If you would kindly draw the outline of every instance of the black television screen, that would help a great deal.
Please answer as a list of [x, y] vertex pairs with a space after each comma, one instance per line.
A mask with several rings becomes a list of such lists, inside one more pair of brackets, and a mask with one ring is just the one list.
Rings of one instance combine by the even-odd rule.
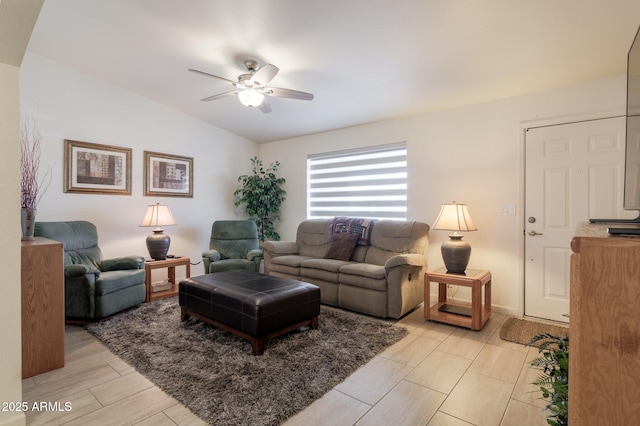
[[625, 173], [624, 209], [629, 210], [636, 210], [640, 211], [640, 27], [628, 53], [627, 66], [626, 140]]

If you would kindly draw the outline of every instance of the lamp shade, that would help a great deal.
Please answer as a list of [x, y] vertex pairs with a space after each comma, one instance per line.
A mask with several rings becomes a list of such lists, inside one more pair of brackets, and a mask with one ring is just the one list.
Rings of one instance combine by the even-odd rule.
[[176, 225], [175, 219], [168, 206], [157, 204], [148, 206], [145, 216], [139, 226], [142, 227], [154, 227], [153, 233], [147, 237], [146, 242], [150, 257], [155, 260], [162, 260], [166, 259], [170, 244], [170, 239], [169, 235], [165, 234], [162, 226]]
[[254, 107], [259, 106], [263, 102], [264, 98], [263, 94], [253, 89], [246, 89], [238, 93], [238, 97], [241, 103], [246, 106], [250, 107]]
[[170, 210], [168, 206], [157, 204], [148, 206], [146, 213], [142, 221], [139, 226], [142, 227], [154, 227], [158, 228], [163, 226], [176, 225], [175, 219]]
[[458, 234], [457, 231], [476, 231], [477, 229], [472, 221], [466, 204], [459, 204], [455, 203], [449, 204], [444, 204], [441, 209], [440, 213], [432, 229], [437, 230], [449, 230], [455, 232], [449, 235], [450, 239], [442, 244], [441, 251], [446, 268], [448, 273], [464, 274], [470, 258], [471, 251], [471, 247], [469, 243], [462, 240], [462, 235]]
[[439, 215], [434, 224], [432, 229], [439, 230], [466, 231], [476, 231], [477, 229], [472, 221], [466, 204], [459, 204], [455, 203], [449, 204], [443, 204]]

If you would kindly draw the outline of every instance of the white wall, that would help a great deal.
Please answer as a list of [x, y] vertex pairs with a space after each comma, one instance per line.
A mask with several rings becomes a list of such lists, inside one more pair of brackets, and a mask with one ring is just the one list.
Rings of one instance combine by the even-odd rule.
[[[37, 221], [88, 220], [97, 226], [101, 247], [106, 258], [134, 253], [148, 257], [145, 239], [152, 229], [139, 227], [147, 206], [158, 202], [169, 205], [177, 221], [177, 226], [164, 227], [171, 238], [170, 254], [190, 256], [192, 262], [199, 262], [202, 251], [208, 248], [211, 224], [216, 219], [244, 218], [243, 212], [233, 206], [233, 192], [237, 186], [237, 177], [251, 171], [250, 158], [258, 154], [257, 144], [124, 90], [31, 53], [27, 53], [20, 73], [22, 110], [26, 114], [32, 114], [38, 123], [42, 136], [42, 159], [41, 170], [53, 164], [53, 180], [38, 206]], [[132, 148], [132, 196], [64, 193], [63, 169], [64, 159], [63, 146], [66, 139]], [[143, 154], [145, 150], [190, 157], [194, 157], [194, 198], [143, 197]], [[203, 272], [202, 265], [192, 266], [192, 275]], [[180, 267], [176, 272], [179, 276], [184, 271]]]
[[[536, 121], [568, 121], [577, 117], [623, 114], [625, 103], [625, 77], [621, 76], [574, 87], [565, 88], [406, 118], [381, 122], [260, 145], [261, 159], [267, 164], [279, 159], [282, 165], [280, 175], [286, 179], [287, 200], [283, 207], [283, 220], [278, 230], [284, 240], [294, 239], [297, 224], [306, 218], [306, 156], [310, 154], [403, 141], [407, 141], [409, 162], [408, 218], [418, 220], [433, 224], [443, 203], [454, 201], [468, 204], [473, 221], [479, 230], [464, 235], [473, 248], [469, 267], [492, 270], [493, 309], [511, 314], [523, 314], [523, 273], [524, 127]], [[439, 247], [447, 237], [448, 231], [430, 231], [429, 269], [443, 266]], [[516, 205], [517, 216], [499, 216], [498, 211], [501, 205]]]
[[[43, 0], [0, 0], [0, 145], [2, 149], [2, 156], [0, 160], [0, 174], [2, 182], [0, 210], [0, 233], [2, 240], [0, 251], [4, 264], [2, 285], [0, 287], [0, 343], [0, 402], [18, 402], [22, 400], [22, 355], [21, 322], [20, 213], [20, 144], [19, 79], [21, 63], [34, 25], [42, 6]], [[24, 413], [10, 407], [0, 410], [0, 425], [23, 425], [27, 422]]]
[[[0, 246], [0, 255], [9, 266], [3, 272], [3, 284], [0, 293], [0, 338], [2, 342], [1, 357], [3, 361], [0, 370], [0, 401], [21, 401], [21, 361], [21, 290], [20, 280], [21, 274], [19, 266], [20, 258], [20, 240], [19, 163], [20, 159], [19, 138], [19, 98], [18, 87], [19, 67], [0, 63], [0, 115], [2, 122], [0, 129], [0, 138], [2, 149], [2, 158], [0, 158], [0, 172], [4, 183], [2, 193], [3, 201], [0, 205], [0, 213], [3, 219], [0, 223], [0, 232], [3, 237], [3, 242]], [[0, 424], [24, 424], [25, 420], [23, 413], [13, 412], [0, 412]]]

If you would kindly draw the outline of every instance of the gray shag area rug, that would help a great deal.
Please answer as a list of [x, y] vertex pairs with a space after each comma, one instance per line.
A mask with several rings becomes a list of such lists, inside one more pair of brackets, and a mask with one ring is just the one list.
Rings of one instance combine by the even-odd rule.
[[318, 329], [294, 332], [268, 341], [264, 356], [253, 356], [249, 342], [198, 320], [180, 321], [180, 310], [177, 297], [151, 302], [103, 321], [87, 325], [87, 329], [112, 351], [206, 422], [217, 425], [277, 425], [309, 405], [389, 346], [407, 336], [407, 330], [390, 322], [325, 306], [321, 307]]

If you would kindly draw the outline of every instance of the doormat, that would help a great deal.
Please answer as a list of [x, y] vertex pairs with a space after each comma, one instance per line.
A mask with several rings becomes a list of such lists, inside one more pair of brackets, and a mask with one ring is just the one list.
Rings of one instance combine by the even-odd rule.
[[[518, 318], [508, 318], [502, 326], [499, 337], [503, 340], [524, 345], [528, 345], [535, 336], [543, 334], [548, 334], [554, 336], [563, 337], [569, 334], [569, 327], [534, 321]], [[539, 340], [530, 346], [538, 346], [546, 340]]]

